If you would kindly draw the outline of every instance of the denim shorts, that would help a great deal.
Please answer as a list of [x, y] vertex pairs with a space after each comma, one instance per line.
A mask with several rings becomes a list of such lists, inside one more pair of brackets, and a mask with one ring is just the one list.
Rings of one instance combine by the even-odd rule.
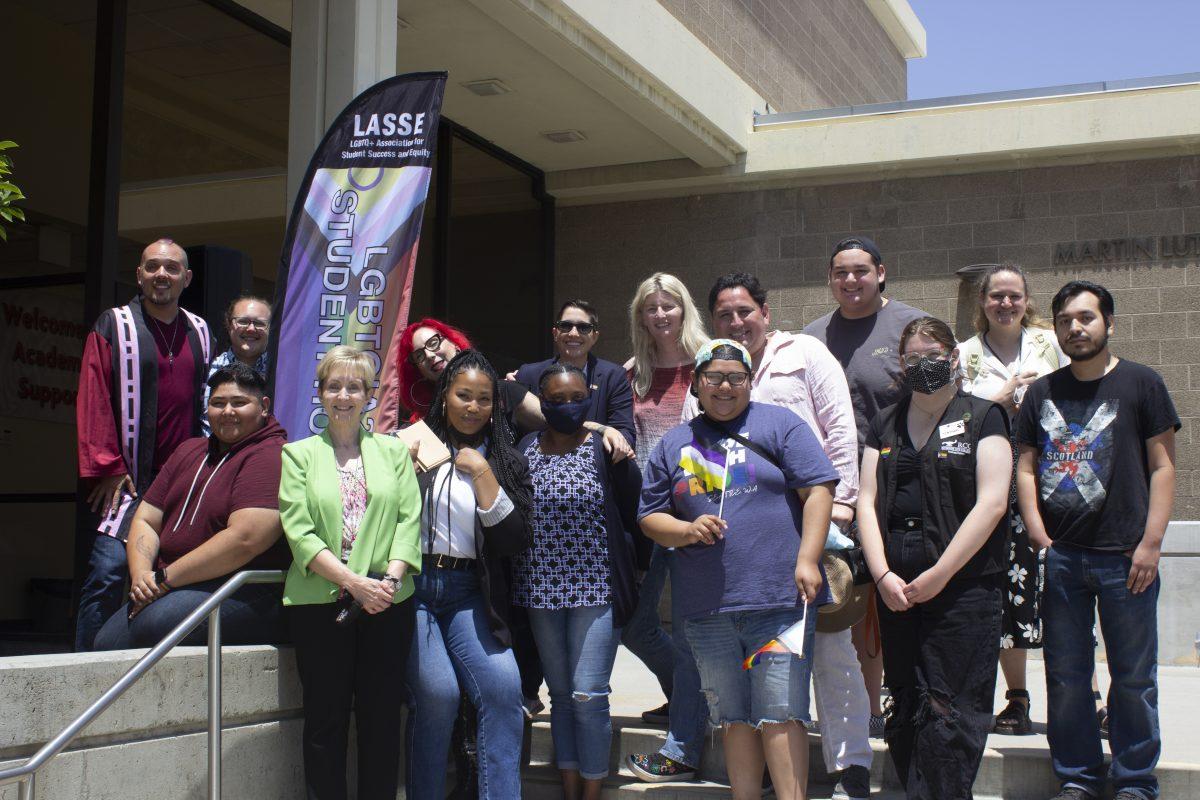
[[751, 670], [742, 670], [743, 661], [802, 618], [803, 608], [730, 611], [690, 618], [685, 624], [688, 641], [694, 653], [699, 671], [702, 689], [708, 704], [711, 724], [718, 726], [739, 722], [759, 729], [763, 724], [796, 721], [809, 724], [811, 657], [817, 614], [814, 606], [809, 611], [805, 631], [804, 658], [788, 653], [765, 653]]

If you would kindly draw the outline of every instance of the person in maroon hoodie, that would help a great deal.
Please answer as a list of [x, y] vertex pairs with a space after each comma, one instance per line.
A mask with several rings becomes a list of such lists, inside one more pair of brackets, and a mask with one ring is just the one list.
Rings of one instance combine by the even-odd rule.
[[[236, 572], [245, 569], [286, 569], [291, 557], [282, 535], [278, 503], [281, 457], [287, 434], [271, 414], [263, 376], [243, 364], [236, 363], [215, 372], [207, 382], [211, 390], [207, 410], [213, 436], [188, 439], [171, 454], [136, 510], [127, 545], [131, 582], [130, 601], [105, 623], [96, 637], [95, 650], [107, 650], [154, 646]], [[243, 586], [220, 606], [223, 644], [276, 643], [285, 640], [279, 584]], [[203, 644], [207, 637], [206, 622], [185, 638], [182, 644]]]

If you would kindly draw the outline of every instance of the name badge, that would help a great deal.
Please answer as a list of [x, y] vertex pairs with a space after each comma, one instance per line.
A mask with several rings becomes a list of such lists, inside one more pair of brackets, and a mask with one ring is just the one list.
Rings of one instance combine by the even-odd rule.
[[939, 426], [939, 437], [943, 439], [953, 436], [965, 433], [965, 422], [961, 419], [954, 422]]

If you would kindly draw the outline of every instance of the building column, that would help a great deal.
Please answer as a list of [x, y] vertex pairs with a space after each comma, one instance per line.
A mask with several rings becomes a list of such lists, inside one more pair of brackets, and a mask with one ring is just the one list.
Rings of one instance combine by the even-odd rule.
[[309, 162], [328, 126], [342, 109], [358, 94], [378, 81], [396, 74], [397, 18], [397, 0], [305, 0], [293, 3], [291, 51], [287, 201], [289, 214]]

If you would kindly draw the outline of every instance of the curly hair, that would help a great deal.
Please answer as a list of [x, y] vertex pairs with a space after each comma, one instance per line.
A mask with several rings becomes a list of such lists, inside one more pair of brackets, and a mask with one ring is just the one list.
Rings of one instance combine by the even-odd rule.
[[432, 328], [455, 345], [460, 352], [470, 349], [472, 345], [467, 335], [461, 330], [434, 318], [425, 318], [408, 325], [402, 333], [396, 348], [396, 360], [399, 401], [411, 414], [410, 421], [414, 422], [423, 419], [429, 411], [435, 387], [409, 359], [413, 351], [413, 337], [416, 331], [423, 327]]
[[515, 435], [500, 407], [499, 376], [488, 360], [478, 350], [464, 349], [451, 360], [440, 376], [425, 421], [434, 434], [449, 446], [450, 432], [446, 411], [446, 398], [453, 379], [466, 370], [474, 369], [486, 374], [492, 383], [493, 411], [485, 428], [490, 440], [489, 460], [500, 485], [527, 520], [531, 518], [532, 498], [528, 489], [520, 479], [522, 468], [519, 455], [514, 445]]

